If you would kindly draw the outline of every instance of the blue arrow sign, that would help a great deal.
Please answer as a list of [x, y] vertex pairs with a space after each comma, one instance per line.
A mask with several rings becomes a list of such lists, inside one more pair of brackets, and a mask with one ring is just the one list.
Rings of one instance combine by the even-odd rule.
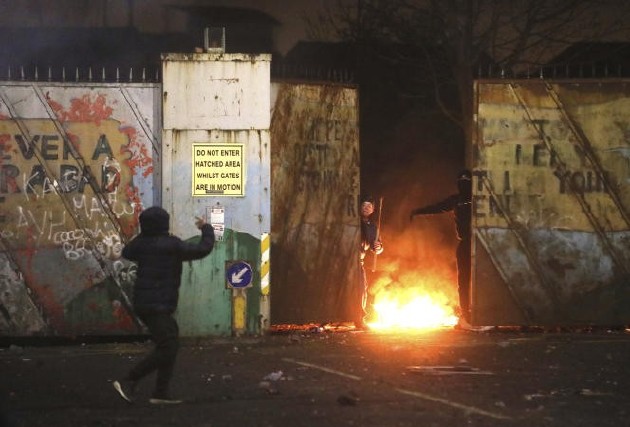
[[226, 279], [229, 285], [234, 288], [243, 288], [247, 287], [251, 285], [253, 273], [252, 268], [247, 262], [241, 261], [236, 261], [230, 265], [226, 269]]

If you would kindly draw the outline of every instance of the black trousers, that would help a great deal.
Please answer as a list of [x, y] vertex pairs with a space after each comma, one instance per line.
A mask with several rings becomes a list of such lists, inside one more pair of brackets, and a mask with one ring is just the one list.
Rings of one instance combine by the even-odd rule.
[[458, 284], [459, 303], [464, 319], [470, 322], [470, 297], [471, 275], [471, 241], [467, 239], [459, 241], [456, 253], [457, 262]]
[[177, 323], [171, 314], [165, 313], [138, 313], [139, 317], [147, 327], [151, 335], [151, 338], [155, 345], [154, 350], [136, 365], [129, 373], [128, 380], [137, 381], [157, 370], [156, 384], [154, 397], [167, 397], [170, 382], [173, 375], [174, 368], [179, 346], [179, 329]]

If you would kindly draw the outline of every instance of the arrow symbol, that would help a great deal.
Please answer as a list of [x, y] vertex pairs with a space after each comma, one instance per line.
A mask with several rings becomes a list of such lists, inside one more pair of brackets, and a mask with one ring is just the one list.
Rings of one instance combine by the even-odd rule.
[[243, 275], [247, 272], [248, 268], [246, 266], [239, 271], [234, 273], [233, 272], [231, 278], [232, 282], [237, 284], [242, 282], [243, 280]]

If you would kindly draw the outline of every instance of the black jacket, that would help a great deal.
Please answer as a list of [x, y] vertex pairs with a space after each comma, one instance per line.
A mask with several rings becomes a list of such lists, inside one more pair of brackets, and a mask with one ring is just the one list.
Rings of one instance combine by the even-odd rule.
[[208, 224], [203, 225], [201, 229], [201, 240], [197, 243], [189, 243], [169, 234], [169, 215], [164, 209], [157, 207], [152, 207], [143, 211], [139, 217], [141, 229], [141, 233], [133, 239], [123, 248], [122, 256], [128, 260], [136, 262], [138, 266], [133, 295], [134, 309], [138, 312], [160, 312], [173, 313], [177, 307], [179, 287], [181, 283], [182, 261], [201, 259], [210, 253], [214, 247], [215, 239], [213, 228]]
[[463, 196], [461, 193], [452, 195], [439, 202], [425, 207], [412, 210], [411, 216], [419, 215], [436, 214], [453, 211], [456, 225], [458, 240], [469, 240], [471, 232], [471, 200], [469, 196], [465, 194]]

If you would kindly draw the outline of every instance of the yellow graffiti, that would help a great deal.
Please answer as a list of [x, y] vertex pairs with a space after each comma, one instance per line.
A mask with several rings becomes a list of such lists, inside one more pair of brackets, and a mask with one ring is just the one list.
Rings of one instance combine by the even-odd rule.
[[[124, 229], [135, 221], [133, 201], [129, 199], [127, 190], [132, 186], [132, 172], [126, 164], [128, 154], [124, 154], [124, 149], [129, 143], [128, 135], [120, 131], [120, 123], [114, 120], [102, 120], [98, 122], [64, 122], [64, 135], [60, 134], [52, 121], [40, 119], [22, 120], [30, 134], [24, 135], [14, 120], [0, 120], [0, 146], [2, 153], [0, 164], [0, 205], [2, 212], [0, 219], [3, 238], [9, 239], [16, 249], [30, 244], [52, 245], [66, 248], [69, 259], [80, 258], [86, 249], [87, 236], [77, 237], [77, 229], [103, 229], [98, 241], [102, 252], [112, 256], [118, 252], [118, 243], [112, 240], [113, 227], [105, 209], [112, 211]], [[59, 236], [71, 236], [76, 237], [59, 240]]]

